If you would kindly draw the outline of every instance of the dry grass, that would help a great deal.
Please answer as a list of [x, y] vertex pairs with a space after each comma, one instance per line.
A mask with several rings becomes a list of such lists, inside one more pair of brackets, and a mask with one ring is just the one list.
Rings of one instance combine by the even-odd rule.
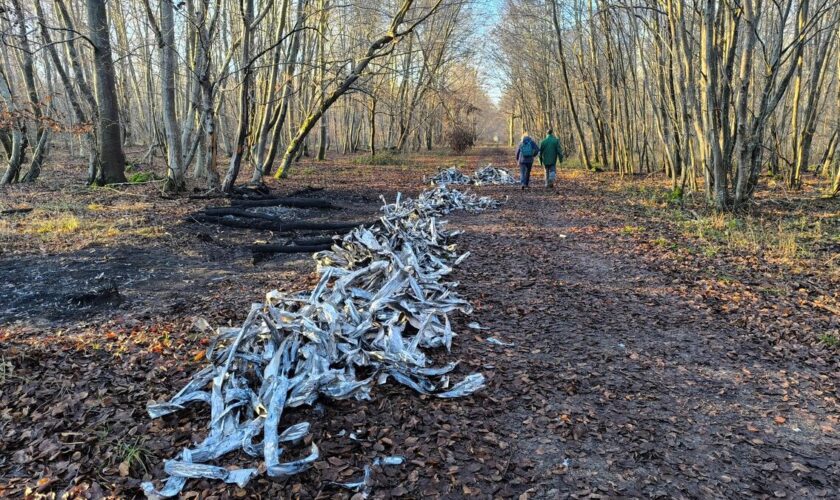
[[80, 220], [74, 215], [61, 215], [57, 217], [50, 217], [42, 219], [37, 219], [28, 225], [30, 229], [25, 229], [24, 232], [34, 232], [38, 234], [51, 235], [61, 235], [75, 232], [80, 229]]
[[810, 243], [821, 240], [827, 236], [820, 231], [814, 231], [799, 224], [753, 216], [735, 216], [728, 214], [715, 213], [698, 219], [682, 221], [681, 226], [688, 235], [694, 237], [704, 245], [714, 247], [723, 247], [737, 251], [760, 256], [789, 265], [795, 265], [799, 259], [806, 259], [811, 256]]
[[[0, 244], [6, 250], [21, 250], [44, 245], [64, 249], [76, 249], [94, 245], [106, 244], [138, 238], [157, 238], [167, 234], [164, 228], [153, 223], [149, 215], [150, 204], [131, 201], [107, 204], [95, 202], [89, 203], [83, 200], [79, 202], [65, 201], [58, 197], [53, 201], [36, 205], [34, 210], [27, 214], [0, 219]], [[66, 199], [71, 200], [73, 195], [67, 195]], [[90, 196], [86, 192], [84, 197]]]
[[[677, 228], [679, 236], [671, 235], [667, 238], [655, 233], [650, 234], [651, 242], [659, 246], [672, 247], [688, 245], [707, 257], [714, 257], [724, 253], [755, 257], [800, 272], [818, 268], [835, 279], [840, 278], [840, 259], [836, 250], [840, 242], [840, 200], [828, 200], [820, 198], [822, 186], [818, 181], [813, 181], [794, 197], [776, 183], [767, 186], [757, 194], [755, 206], [746, 213], [718, 213], [709, 209], [701, 192], [685, 197], [682, 203], [671, 195], [667, 180], [660, 178], [645, 178], [621, 179], [614, 177], [603, 181], [603, 189], [609, 192], [621, 194], [634, 212], [644, 220], [666, 220]], [[624, 227], [621, 232], [626, 235], [642, 233]]]

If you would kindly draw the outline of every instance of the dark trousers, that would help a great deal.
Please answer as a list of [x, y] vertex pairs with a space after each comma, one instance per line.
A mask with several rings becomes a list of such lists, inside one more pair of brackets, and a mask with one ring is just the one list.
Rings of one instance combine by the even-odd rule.
[[519, 163], [520, 171], [520, 181], [522, 186], [528, 186], [529, 184], [531, 171], [533, 163]]

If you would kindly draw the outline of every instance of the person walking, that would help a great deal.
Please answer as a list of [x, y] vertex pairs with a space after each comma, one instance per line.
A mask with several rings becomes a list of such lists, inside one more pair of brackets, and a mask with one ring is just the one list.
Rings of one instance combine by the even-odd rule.
[[563, 151], [558, 139], [554, 135], [552, 129], [548, 129], [546, 137], [539, 143], [539, 159], [545, 170], [545, 186], [552, 189], [556, 176], [556, 166], [558, 162], [562, 162], [564, 158]]
[[521, 189], [524, 190], [529, 187], [530, 176], [534, 158], [540, 154], [539, 145], [529, 136], [527, 130], [522, 134], [522, 139], [517, 148], [516, 153], [516, 159], [520, 169], [520, 175]]

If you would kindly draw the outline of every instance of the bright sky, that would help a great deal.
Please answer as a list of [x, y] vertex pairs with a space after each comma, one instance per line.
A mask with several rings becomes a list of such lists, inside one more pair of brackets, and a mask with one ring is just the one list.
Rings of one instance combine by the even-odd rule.
[[[489, 51], [495, 50], [495, 44], [492, 38], [492, 31], [495, 25], [500, 21], [502, 8], [504, 0], [476, 0], [476, 8], [479, 14], [477, 21], [479, 33], [483, 33], [486, 43], [483, 43], [480, 49], [489, 55]], [[480, 58], [487, 63], [479, 69], [485, 78], [485, 86], [489, 96], [497, 105], [501, 97], [503, 84], [499, 76], [499, 72], [495, 70], [492, 64], [492, 58], [488, 57]]]

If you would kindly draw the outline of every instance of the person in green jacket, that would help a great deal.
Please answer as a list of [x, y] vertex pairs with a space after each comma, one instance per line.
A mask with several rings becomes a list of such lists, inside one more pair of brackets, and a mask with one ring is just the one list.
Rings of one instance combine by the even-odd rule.
[[539, 159], [545, 170], [545, 183], [546, 187], [553, 187], [556, 174], [556, 166], [558, 162], [562, 162], [564, 158], [563, 151], [558, 139], [553, 134], [553, 130], [549, 129], [546, 136], [541, 142], [539, 146]]

